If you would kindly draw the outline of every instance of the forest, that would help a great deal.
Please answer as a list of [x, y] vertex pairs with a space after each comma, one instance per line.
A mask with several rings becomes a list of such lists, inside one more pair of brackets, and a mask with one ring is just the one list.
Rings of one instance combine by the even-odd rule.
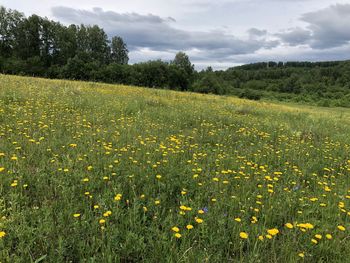
[[333, 106], [350, 107], [350, 61], [318, 62], [261, 62], [230, 68], [226, 70], [215, 71], [210, 67], [201, 71], [196, 71], [187, 54], [179, 51], [172, 61], [156, 60], [129, 65], [129, 51], [127, 45], [121, 36], [108, 36], [104, 30], [96, 25], [66, 25], [35, 15], [27, 17], [18, 11], [0, 7], [0, 72], [4, 74], [35, 76], [49, 78], [80, 80], [131, 85], [167, 89], [224, 95], [232, 95], [254, 100], [265, 99], [307, 103], [322, 106]]

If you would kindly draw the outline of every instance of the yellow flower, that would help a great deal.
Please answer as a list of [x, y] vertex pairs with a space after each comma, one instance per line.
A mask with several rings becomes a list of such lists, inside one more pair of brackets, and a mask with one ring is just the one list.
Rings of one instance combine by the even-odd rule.
[[266, 238], [271, 239], [272, 239], [272, 237], [269, 233], [268, 235], [267, 233]]
[[6, 232], [2, 231], [0, 231], [0, 238], [2, 238], [6, 236]]
[[331, 238], [332, 240], [332, 235], [330, 234], [326, 234], [326, 238], [330, 240]]
[[154, 203], [156, 204], [154, 205], [159, 205], [160, 203], [159, 199], [158, 201], [157, 199]]
[[193, 225], [190, 225], [190, 224], [185, 227], [189, 230], [193, 229]]
[[103, 224], [107, 221], [104, 219], [100, 219], [99, 222], [99, 224]]
[[4, 167], [0, 167], [0, 172], [2, 172], [6, 169]]
[[204, 214], [204, 210], [200, 209], [202, 210], [198, 210], [199, 215], [200, 214]]
[[183, 236], [179, 233], [175, 233], [174, 237], [175, 236], [177, 238], [181, 238]]
[[320, 240], [322, 239], [322, 235], [318, 234], [316, 234], [315, 237], [316, 238]]
[[172, 231], [177, 232], [179, 232], [181, 230], [177, 227], [175, 225], [172, 229]]
[[317, 244], [319, 242], [315, 239], [311, 239], [311, 242], [315, 244]]
[[117, 201], [121, 200], [122, 196], [122, 194], [117, 194], [114, 198], [115, 201]]
[[199, 224], [203, 223], [203, 219], [197, 218], [194, 220]]
[[289, 223], [286, 223], [285, 226], [290, 229], [292, 229], [294, 227], [293, 224]]
[[303, 252], [302, 252], [298, 254], [299, 257], [304, 258], [305, 256]]
[[279, 230], [275, 228], [267, 230], [268, 234], [271, 234], [269, 235], [274, 236], [278, 234], [279, 232]]
[[258, 239], [262, 241], [264, 240], [264, 237], [261, 235], [260, 236], [259, 234]]
[[240, 235], [239, 233], [240, 238], [245, 239], [249, 238], [248, 237], [248, 234], [245, 232], [240, 232]]
[[344, 226], [340, 225], [337, 227], [340, 231], [345, 231], [346, 230]]
[[81, 214], [77, 213], [76, 213], [72, 215], [74, 216], [72, 217], [77, 218], [81, 216]]
[[111, 215], [113, 213], [111, 211], [107, 211], [102, 215], [105, 217], [107, 217]]
[[234, 220], [238, 222], [241, 222], [241, 218], [235, 218]]

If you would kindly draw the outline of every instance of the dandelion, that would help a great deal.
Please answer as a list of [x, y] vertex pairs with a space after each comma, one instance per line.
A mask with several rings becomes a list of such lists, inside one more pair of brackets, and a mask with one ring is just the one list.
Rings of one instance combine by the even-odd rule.
[[73, 215], [74, 218], [78, 218], [82, 215], [80, 213], [76, 213], [74, 214]]
[[278, 234], [279, 232], [279, 230], [275, 228], [267, 230], [268, 234], [272, 236], [274, 236]]
[[326, 234], [326, 238], [329, 240], [331, 240], [333, 238], [331, 234]]
[[196, 218], [195, 221], [199, 224], [203, 223], [203, 219], [199, 218]]
[[0, 231], [0, 239], [6, 236], [6, 232], [2, 231]]
[[178, 227], [174, 226], [173, 228], [172, 226], [172, 231], [177, 232], [181, 231], [180, 230]]
[[302, 252], [301, 251], [298, 255], [299, 257], [304, 258], [305, 256], [306, 255]]
[[234, 220], [237, 222], [241, 222], [242, 221], [241, 218], [235, 218]]
[[109, 217], [112, 213], [112, 212], [108, 210], [109, 211], [107, 211], [104, 213], [103, 214], [104, 217]]
[[99, 224], [105, 224], [106, 222], [106, 220], [104, 219], [100, 219], [99, 222]]
[[246, 239], [247, 239], [249, 235], [245, 232], [240, 232], [239, 236], [241, 237], [239, 238]]
[[315, 239], [311, 239], [311, 242], [314, 244], [318, 244], [318, 241]]
[[189, 230], [190, 230], [194, 228], [193, 225], [190, 224], [185, 227]]
[[346, 230], [344, 226], [340, 225], [336, 227], [341, 231], [345, 231]]
[[117, 201], [121, 200], [122, 196], [122, 194], [117, 194], [114, 198], [115, 201]]
[[180, 238], [183, 236], [179, 233], [175, 233], [175, 235], [174, 236], [179, 239]]

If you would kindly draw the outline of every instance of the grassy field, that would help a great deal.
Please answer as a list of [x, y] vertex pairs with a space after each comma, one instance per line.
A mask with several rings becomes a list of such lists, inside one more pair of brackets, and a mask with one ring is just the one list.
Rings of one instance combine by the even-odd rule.
[[0, 262], [299, 262], [348, 262], [350, 255], [350, 110], [307, 107], [240, 100], [235, 98], [91, 83], [49, 80], [0, 75]]

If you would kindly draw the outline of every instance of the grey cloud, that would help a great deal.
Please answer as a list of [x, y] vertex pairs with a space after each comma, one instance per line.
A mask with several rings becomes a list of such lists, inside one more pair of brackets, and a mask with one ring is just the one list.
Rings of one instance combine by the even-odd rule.
[[267, 30], [262, 30], [255, 28], [251, 28], [247, 31], [250, 37], [262, 37], [267, 35]]
[[[243, 40], [219, 30], [206, 32], [193, 31], [189, 31], [178, 29], [173, 26], [175, 19], [171, 18], [163, 18], [151, 14], [145, 15], [134, 13], [123, 14], [111, 11], [105, 11], [100, 8], [95, 8], [91, 11], [87, 10], [81, 10], [65, 7], [54, 7], [52, 10], [53, 16], [64, 22], [73, 23], [96, 24], [103, 27], [109, 36], [118, 35], [122, 36], [126, 41], [131, 50], [139, 50], [143, 48], [160, 51], [195, 50], [202, 52], [203, 56], [218, 60], [235, 54], [244, 54], [251, 53], [262, 48], [271, 48], [278, 45], [278, 41], [268, 41], [264, 38]], [[262, 35], [263, 31], [259, 32], [256, 28], [254, 33]]]
[[274, 34], [282, 40], [282, 42], [286, 43], [292, 46], [300, 45], [303, 44], [307, 44], [311, 39], [311, 32], [308, 30], [303, 29], [299, 27], [296, 27], [280, 33]]
[[350, 32], [349, 28], [350, 22], [350, 4], [336, 4], [324, 9], [314, 12], [307, 13], [302, 16], [301, 20], [308, 23], [308, 29], [312, 31], [312, 40], [311, 45], [312, 47], [321, 49], [340, 46], [346, 44], [350, 41]]

